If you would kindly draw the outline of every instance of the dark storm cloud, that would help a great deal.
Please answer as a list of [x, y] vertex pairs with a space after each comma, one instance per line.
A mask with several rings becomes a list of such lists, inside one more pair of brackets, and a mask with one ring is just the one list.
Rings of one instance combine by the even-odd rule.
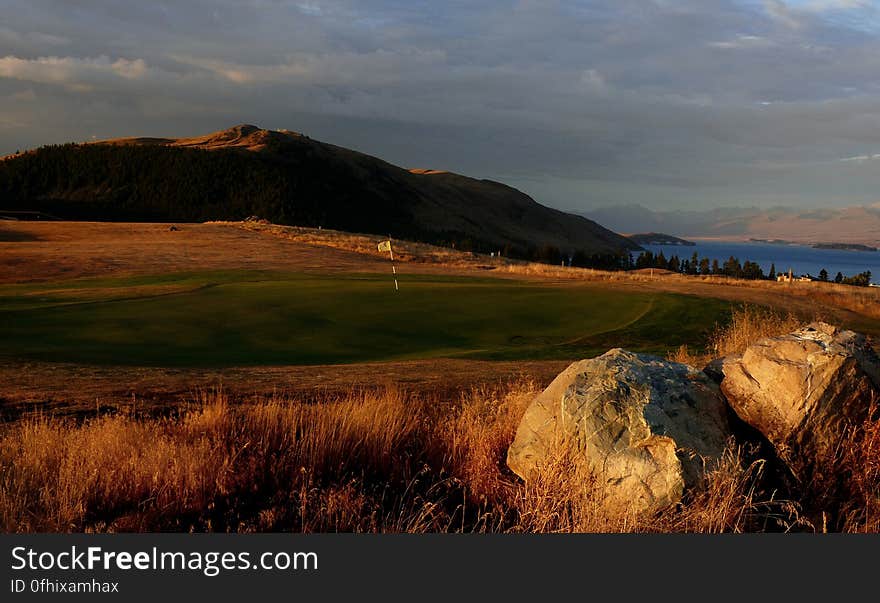
[[6, 0], [0, 32], [0, 153], [50, 142], [130, 135], [191, 135], [243, 122], [305, 131], [314, 137], [377, 154], [402, 165], [442, 168], [509, 181], [549, 204], [574, 209], [617, 202], [636, 202], [654, 206], [763, 203], [842, 204], [875, 201], [875, 172], [880, 163], [880, 18], [872, 3], [857, 0], [743, 1], [718, 0], [571, 2], [362, 2], [186, 0], [132, 3], [103, 0]]

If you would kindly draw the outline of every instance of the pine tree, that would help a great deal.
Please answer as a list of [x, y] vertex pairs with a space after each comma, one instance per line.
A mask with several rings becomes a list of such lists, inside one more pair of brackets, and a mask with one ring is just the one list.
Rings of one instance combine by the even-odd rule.
[[654, 267], [662, 269], [666, 269], [668, 265], [667, 261], [664, 254], [662, 249], [656, 257]]
[[710, 263], [709, 258], [702, 258], [699, 265], [700, 267], [700, 272], [702, 275], [706, 275], [710, 273]]
[[699, 263], [699, 258], [697, 252], [694, 252], [688, 266], [688, 274], [695, 275], [698, 273]]

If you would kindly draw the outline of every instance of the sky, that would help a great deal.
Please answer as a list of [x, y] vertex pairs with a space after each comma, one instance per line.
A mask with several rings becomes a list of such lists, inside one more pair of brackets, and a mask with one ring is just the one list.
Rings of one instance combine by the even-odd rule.
[[847, 206], [880, 202], [880, 2], [869, 0], [631, 0], [596, 1], [246, 0], [153, 0], [145, 3], [110, 0], [0, 0], [0, 154], [52, 143], [129, 136], [192, 136], [248, 122], [271, 130], [284, 128], [375, 155], [405, 167], [444, 169], [514, 185], [547, 205], [573, 211], [636, 203], [656, 210], [726, 206]]

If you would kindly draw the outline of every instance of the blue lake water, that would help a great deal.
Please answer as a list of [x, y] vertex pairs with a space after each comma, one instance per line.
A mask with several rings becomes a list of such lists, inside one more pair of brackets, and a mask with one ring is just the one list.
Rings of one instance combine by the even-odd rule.
[[871, 270], [873, 283], [880, 282], [880, 252], [819, 249], [804, 245], [776, 244], [753, 242], [737, 242], [694, 240], [696, 246], [656, 245], [643, 245], [644, 248], [656, 254], [662, 251], [667, 258], [676, 254], [682, 259], [690, 258], [695, 251], [701, 257], [707, 257], [711, 260], [717, 259], [721, 263], [732, 255], [742, 262], [747, 260], [758, 263], [767, 274], [772, 264], [775, 264], [777, 273], [786, 272], [791, 268], [796, 275], [805, 274], [816, 276], [822, 268], [827, 270], [832, 280], [839, 270], [845, 276], [852, 276], [867, 270]]

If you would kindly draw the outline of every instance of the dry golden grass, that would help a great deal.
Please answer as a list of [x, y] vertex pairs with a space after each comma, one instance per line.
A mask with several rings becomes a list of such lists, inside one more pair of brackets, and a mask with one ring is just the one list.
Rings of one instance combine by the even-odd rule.
[[832, 314], [840, 310], [871, 319], [880, 319], [880, 287], [859, 287], [828, 282], [806, 282], [780, 283], [774, 281], [737, 279], [725, 276], [705, 275], [685, 275], [662, 270], [607, 271], [587, 268], [568, 268], [543, 264], [511, 261], [498, 268], [498, 273], [564, 280], [570, 280], [634, 286], [655, 290], [712, 296], [774, 306], [778, 308], [794, 308], [802, 312], [808, 308], [814, 313], [817, 309]]
[[[234, 403], [222, 391], [205, 394], [191, 410], [160, 418], [118, 414], [79, 420], [38, 416], [3, 425], [0, 435], [0, 526], [5, 531], [111, 531], [498, 532], [737, 532], [810, 527], [798, 520], [797, 506], [776, 500], [776, 494], [764, 484], [763, 462], [732, 443], [722, 462], [706, 476], [705, 484], [679, 506], [655, 516], [640, 516], [605, 499], [595, 476], [584, 471], [564, 445], [548, 459], [538, 478], [524, 484], [505, 467], [505, 455], [523, 411], [538, 389], [529, 381], [491, 388], [477, 388], [461, 395], [452, 408], [442, 400], [392, 389], [359, 392], [318, 402], [272, 397], [253, 404]], [[871, 425], [862, 439], [863, 491], [875, 493], [867, 504], [865, 495], [849, 510], [847, 529], [877, 530], [880, 427]]]
[[531, 479], [523, 484], [514, 494], [513, 505], [517, 512], [517, 521], [514, 527], [516, 531], [546, 533], [598, 532], [603, 533], [641, 531], [646, 527], [638, 516], [625, 506], [606, 497], [597, 477], [577, 461], [577, 451], [569, 444], [558, 442], [533, 474]]
[[[849, 476], [849, 500], [843, 505], [841, 530], [848, 532], [863, 532], [876, 533], [880, 532], [880, 420], [871, 420], [854, 429], [852, 435], [843, 447], [842, 461], [838, 467], [843, 474]], [[876, 412], [871, 412], [872, 416], [876, 416]], [[872, 410], [876, 410], [876, 402]]]
[[765, 479], [766, 460], [756, 457], [758, 450], [750, 445], [742, 446], [731, 442], [726, 449], [718, 465], [706, 474], [704, 487], [692, 492], [688, 500], [679, 513], [669, 515], [663, 531], [711, 533], [735, 533], [777, 531], [790, 531], [796, 529], [812, 529], [812, 525], [805, 521], [800, 515], [800, 505], [791, 501], [777, 498], [777, 494]]
[[848, 426], [836, 444], [825, 455], [814, 460], [809, 479], [797, 486], [805, 500], [804, 509], [813, 519], [813, 523], [823, 531], [863, 532], [880, 533], [880, 418], [877, 394], [872, 394], [866, 402], [868, 419], [860, 424]]
[[482, 386], [461, 394], [459, 403], [453, 412], [451, 419], [441, 418], [437, 430], [441, 448], [446, 452], [442, 462], [466, 483], [472, 496], [478, 499], [500, 501], [509, 493], [511, 483], [508, 478], [512, 475], [504, 468], [507, 450], [514, 437], [523, 413], [540, 390], [533, 380], [516, 381], [506, 388]]
[[[43, 531], [139, 529], [251, 530], [258, 529], [345, 530], [418, 529], [420, 524], [410, 512], [403, 482], [413, 484], [422, 468], [409, 462], [423, 429], [424, 413], [419, 408], [420, 401], [391, 390], [383, 393], [365, 393], [315, 404], [275, 399], [252, 405], [232, 406], [222, 392], [204, 395], [199, 407], [180, 416], [155, 419], [121, 415], [95, 417], [78, 423], [68, 419], [30, 418], [6, 426], [0, 439], [0, 516], [4, 530]], [[384, 508], [381, 491], [376, 497], [367, 483], [388, 488], [389, 500], [401, 508], [395, 517], [393, 508]]]
[[217, 454], [213, 434], [198, 438], [187, 432], [186, 424], [176, 425], [166, 422], [140, 422], [119, 417], [100, 417], [77, 426], [64, 421], [41, 418], [25, 421], [8, 428], [0, 443], [2, 478], [0, 482], [0, 515], [5, 530], [42, 531], [63, 531], [84, 529], [94, 522], [131, 513], [151, 515], [156, 513], [184, 516], [192, 509], [206, 508], [221, 485], [227, 458]]
[[714, 358], [744, 352], [748, 346], [763, 338], [778, 336], [791, 332], [803, 326], [805, 321], [792, 314], [785, 314], [769, 309], [746, 306], [733, 311], [730, 324], [718, 329], [711, 339], [711, 348]]
[[611, 497], [601, 486], [600, 477], [586, 470], [571, 445], [560, 443], [548, 456], [531, 481], [517, 487], [513, 501], [517, 520], [512, 529], [525, 532], [600, 533], [638, 532], [739, 533], [761, 531], [786, 531], [807, 525], [800, 518], [798, 505], [789, 501], [777, 500], [775, 492], [767, 487], [764, 472], [765, 460], [755, 457], [756, 449], [739, 445], [731, 440], [718, 463], [705, 476], [702, 485], [689, 493], [681, 504], [655, 515], [640, 514], [633, 507]]
[[763, 338], [774, 337], [789, 333], [805, 325], [807, 321], [791, 313], [783, 313], [772, 309], [745, 305], [733, 310], [729, 324], [717, 326], [710, 337], [706, 353], [700, 354], [692, 352], [685, 344], [668, 355], [669, 360], [680, 362], [700, 368], [706, 365], [712, 359], [730, 355], [743, 353], [748, 346]]
[[[325, 247], [352, 252], [385, 260], [389, 258], [389, 253], [378, 251], [377, 244], [389, 238], [387, 236], [364, 234], [324, 229], [277, 225], [264, 221], [245, 221], [243, 222], [210, 222], [209, 224], [234, 226], [242, 229], [312, 246]], [[481, 266], [494, 267], [517, 261], [497, 258], [492, 261], [488, 257], [477, 254], [429, 244], [395, 239], [392, 246], [395, 259], [400, 262], [443, 265], [452, 268], [461, 268]]]

